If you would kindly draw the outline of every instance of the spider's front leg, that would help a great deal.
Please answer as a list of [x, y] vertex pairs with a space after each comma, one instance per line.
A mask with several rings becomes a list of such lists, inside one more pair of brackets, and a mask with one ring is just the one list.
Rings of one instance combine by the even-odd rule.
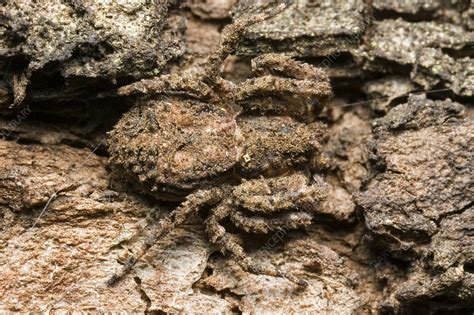
[[246, 181], [236, 187], [233, 191], [232, 197], [236, 206], [239, 211], [234, 211], [229, 214], [231, 220], [238, 228], [250, 233], [266, 234], [272, 231], [282, 230], [286, 231], [303, 228], [310, 225], [314, 216], [327, 196], [328, 187], [319, 177], [315, 177], [311, 180], [301, 172], [273, 178], [263, 178]]
[[235, 211], [230, 214], [230, 218], [233, 224], [240, 229], [248, 233], [266, 234], [273, 231], [273, 232], [284, 229], [289, 229], [291, 230], [305, 227], [312, 224], [313, 214], [309, 212], [303, 211], [278, 214], [273, 217], [267, 217], [256, 215], [248, 216], [239, 211]]
[[114, 285], [121, 278], [137, 263], [140, 258], [144, 256], [151, 247], [163, 237], [176, 227], [177, 225], [181, 224], [191, 215], [198, 212], [201, 208], [207, 205], [211, 206], [222, 200], [226, 194], [226, 188], [213, 188], [206, 190], [200, 190], [187, 196], [180, 206], [174, 210], [167, 216], [159, 221], [158, 223], [146, 237], [144, 242], [136, 251], [136, 255], [128, 258], [121, 270], [110, 278], [107, 282], [108, 286]]
[[288, 56], [277, 54], [267, 54], [258, 57], [252, 60], [252, 71], [258, 77], [246, 80], [237, 87], [235, 94], [235, 101], [243, 107], [244, 111], [265, 114], [289, 115], [301, 120], [312, 121], [315, 115], [321, 111], [325, 104], [333, 95], [329, 78], [324, 70], [302, 62], [295, 60]]
[[223, 67], [224, 62], [228, 56], [235, 52], [238, 44], [247, 28], [252, 25], [268, 19], [278, 14], [287, 8], [287, 7], [291, 1], [285, 1], [289, 3], [282, 3], [276, 6], [272, 7], [267, 11], [247, 17], [246, 16], [239, 19], [233, 23], [225, 27], [222, 33], [222, 39], [211, 55], [207, 58], [207, 67], [204, 73], [203, 80], [211, 85], [217, 84], [221, 79], [219, 75]]
[[225, 229], [220, 223], [221, 221], [229, 216], [231, 212], [236, 211], [229, 203], [223, 202], [212, 210], [210, 217], [205, 222], [207, 232], [212, 243], [216, 244], [222, 251], [230, 253], [238, 264], [246, 271], [251, 273], [285, 278], [294, 283], [300, 286], [308, 286], [307, 282], [289, 273], [280, 270], [272, 266], [262, 265], [246, 255], [243, 248], [227, 233]]
[[283, 3], [274, 7], [267, 11], [247, 17], [241, 18], [234, 23], [226, 27], [223, 32], [221, 41], [212, 54], [208, 57], [203, 74], [192, 72], [187, 73], [185, 72], [161, 76], [151, 79], [144, 79], [118, 89], [117, 94], [121, 96], [127, 96], [135, 94], [185, 94], [192, 97], [203, 100], [211, 100], [214, 96], [213, 87], [220, 84], [225, 91], [226, 83], [220, 78], [219, 74], [227, 57], [234, 52], [238, 43], [246, 28], [251, 25], [265, 20], [276, 15], [285, 9], [287, 5]]

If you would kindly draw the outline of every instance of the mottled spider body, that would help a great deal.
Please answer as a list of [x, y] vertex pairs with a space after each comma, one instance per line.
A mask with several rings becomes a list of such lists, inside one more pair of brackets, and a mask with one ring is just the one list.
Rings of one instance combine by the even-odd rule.
[[109, 144], [112, 155], [111, 162], [130, 180], [140, 185], [140, 190], [153, 195], [159, 199], [172, 200], [180, 200], [193, 191], [200, 187], [208, 187], [224, 180], [239, 159], [239, 137], [235, 116], [224, 109], [201, 101], [171, 98], [166, 98], [158, 100], [151, 100], [134, 108], [123, 116], [110, 136], [114, 141]]
[[111, 139], [109, 147], [112, 156], [111, 163], [129, 180], [139, 185], [142, 191], [163, 200], [181, 200], [196, 189], [215, 186], [221, 183], [238, 183], [241, 177], [246, 178], [276, 176], [286, 172], [295, 166], [317, 164], [319, 156], [319, 141], [324, 133], [324, 128], [320, 123], [303, 124], [288, 116], [259, 117], [249, 116], [239, 116], [221, 107], [194, 100], [167, 97], [159, 100], [150, 100], [137, 106], [124, 115], [111, 133]]
[[256, 77], [237, 84], [222, 79], [219, 74], [226, 57], [233, 52], [245, 27], [275, 15], [285, 7], [280, 6], [270, 11], [240, 20], [223, 30], [223, 40], [208, 59], [203, 73], [178, 73], [135, 83], [118, 90], [121, 95], [144, 94], [148, 97], [142, 100], [120, 120], [110, 134], [109, 145], [111, 167], [126, 180], [133, 183], [143, 192], [162, 200], [181, 201], [180, 205], [159, 223], [136, 256], [129, 259], [121, 272], [109, 280], [110, 285], [133, 266], [144, 253], [169, 231], [205, 206], [211, 209], [205, 223], [209, 239], [223, 251], [232, 255], [245, 270], [256, 273], [284, 277], [303, 286], [306, 282], [273, 267], [261, 266], [246, 256], [241, 246], [226, 231], [220, 222], [227, 218], [239, 229], [253, 233], [266, 233], [283, 228], [294, 229], [309, 225], [315, 212], [326, 194], [326, 186], [319, 177], [310, 175], [324, 164], [320, 154], [320, 141], [324, 135], [324, 125], [312, 121], [332, 94], [328, 77], [322, 70], [281, 55], [270, 54], [261, 56], [252, 60], [252, 69]]

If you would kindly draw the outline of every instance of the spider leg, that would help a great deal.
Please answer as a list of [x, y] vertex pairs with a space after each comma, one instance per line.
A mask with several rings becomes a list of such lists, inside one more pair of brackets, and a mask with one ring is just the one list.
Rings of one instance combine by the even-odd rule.
[[289, 56], [275, 53], [269, 53], [254, 58], [251, 62], [252, 72], [257, 76], [262, 76], [275, 74], [279, 74], [288, 77], [303, 80], [310, 80], [316, 82], [331, 82], [326, 72], [321, 68], [319, 68], [304, 62], [298, 61]]
[[[267, 217], [270, 215], [274, 215], [278, 212], [284, 212], [290, 210], [296, 210], [304, 212], [315, 212], [321, 203], [327, 197], [328, 189], [327, 185], [318, 177], [309, 180], [302, 172], [297, 172], [292, 174], [271, 178], [265, 178], [249, 180], [242, 183], [238, 186], [234, 188], [233, 193], [234, 202], [239, 208], [243, 208], [247, 211]], [[267, 186], [272, 189], [267, 191]]]
[[230, 213], [230, 218], [236, 227], [249, 233], [255, 233], [266, 234], [271, 231], [275, 231], [283, 229], [288, 230], [293, 230], [311, 225], [313, 217], [311, 213], [300, 211], [302, 212], [291, 212], [269, 217], [254, 215], [256, 216], [248, 216], [238, 211], [234, 211]]
[[219, 74], [226, 58], [230, 55], [235, 52], [237, 46], [246, 28], [254, 24], [261, 22], [274, 16], [280, 13], [287, 7], [287, 3], [283, 3], [274, 7], [267, 11], [247, 17], [240, 18], [235, 22], [225, 27], [222, 33], [222, 39], [212, 54], [208, 57], [207, 62], [208, 65], [206, 71], [205, 69], [204, 81], [211, 85], [215, 84], [219, 79]]
[[246, 271], [251, 273], [285, 278], [292, 282], [301, 286], [307, 286], [308, 284], [305, 280], [300, 279], [289, 273], [279, 270], [273, 266], [268, 266], [262, 265], [246, 255], [242, 247], [233, 239], [230, 236], [219, 222], [228, 216], [233, 210], [228, 203], [222, 203], [213, 209], [211, 214], [205, 223], [207, 232], [211, 241], [225, 251], [230, 253], [241, 267]]
[[144, 79], [126, 86], [121, 87], [117, 90], [117, 94], [121, 96], [127, 96], [135, 94], [185, 94], [200, 99], [210, 99], [213, 93], [209, 86], [197, 79], [191, 74], [179, 73], [175, 74], [165, 75], [151, 79]]
[[208, 57], [207, 64], [204, 74], [197, 77], [192, 73], [182, 73], [166, 75], [151, 79], [144, 79], [118, 89], [117, 94], [121, 96], [126, 96], [134, 94], [185, 94], [199, 99], [210, 100], [214, 93], [210, 87], [221, 81], [219, 78], [219, 73], [226, 58], [233, 53], [245, 29], [251, 25], [265, 20], [277, 14], [286, 8], [286, 4], [281, 4], [265, 12], [248, 17], [242, 18], [225, 28], [222, 35], [222, 40], [213, 53]]
[[136, 263], [140, 258], [144, 256], [151, 247], [164, 236], [170, 232], [173, 228], [182, 223], [193, 213], [195, 213], [201, 209], [204, 205], [212, 205], [220, 201], [225, 195], [225, 189], [219, 188], [213, 188], [208, 190], [200, 190], [192, 194], [188, 195], [181, 205], [174, 210], [167, 216], [159, 221], [158, 223], [146, 237], [144, 242], [136, 251], [137, 254], [127, 259], [124, 265], [120, 271], [112, 276], [107, 282], [107, 285], [110, 286], [114, 284], [128, 272]]
[[325, 80], [321, 81], [303, 80], [290, 78], [278, 77], [270, 75], [266, 75], [261, 77], [249, 79], [243, 82], [238, 85], [235, 98], [237, 102], [241, 102], [256, 96], [269, 96], [273, 95], [293, 97], [296, 95], [306, 98], [311, 98], [323, 103], [333, 96], [330, 82]]
[[235, 91], [234, 100], [243, 107], [244, 111], [290, 115], [308, 121], [313, 121], [315, 117], [322, 109], [324, 105], [333, 95], [329, 78], [325, 71], [312, 65], [292, 59], [291, 57], [278, 54], [266, 54], [252, 59], [252, 71], [258, 77], [247, 80], [237, 85]]

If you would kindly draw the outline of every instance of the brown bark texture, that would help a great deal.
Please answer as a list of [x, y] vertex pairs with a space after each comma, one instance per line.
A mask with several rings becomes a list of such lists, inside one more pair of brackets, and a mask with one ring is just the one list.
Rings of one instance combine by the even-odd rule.
[[273, 1], [216, 0], [92, 1], [30, 1], [0, 1], [0, 219], [0, 312], [108, 312], [174, 314], [410, 314], [416, 312], [423, 314], [471, 314], [474, 310], [474, 111], [474, 2], [467, 0], [393, 1], [371, 0], [293, 0], [287, 9], [273, 18], [248, 27], [235, 55], [228, 58], [221, 76], [238, 83], [251, 76], [250, 59], [265, 53], [282, 53], [327, 70], [335, 95], [317, 118], [328, 126], [322, 149], [328, 165], [320, 174], [328, 185], [329, 194], [311, 226], [292, 231], [282, 230], [264, 235], [242, 234], [247, 254], [256, 261], [304, 276], [310, 285], [303, 289], [283, 278], [248, 273], [208, 241], [201, 216], [193, 216], [157, 243], [116, 286], [109, 287], [105, 283], [143, 241], [141, 237], [177, 205], [172, 202], [161, 202], [134, 189], [133, 184], [120, 181], [110, 168], [107, 135], [123, 114], [133, 106], [134, 98], [117, 96], [117, 88], [139, 80], [184, 69], [199, 69], [219, 40], [224, 26], [254, 11], [256, 5]]

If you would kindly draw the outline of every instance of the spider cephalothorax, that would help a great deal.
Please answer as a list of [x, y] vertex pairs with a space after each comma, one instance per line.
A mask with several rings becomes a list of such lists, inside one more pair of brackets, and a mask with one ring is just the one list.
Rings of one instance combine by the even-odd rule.
[[227, 234], [220, 222], [227, 218], [239, 229], [252, 233], [266, 233], [284, 228], [289, 229], [301, 228], [310, 224], [314, 213], [326, 195], [326, 187], [320, 178], [312, 174], [324, 164], [320, 154], [320, 141], [324, 136], [324, 125], [312, 121], [332, 94], [328, 77], [322, 70], [285, 56], [269, 54], [254, 58], [252, 68], [256, 77], [237, 84], [222, 79], [219, 75], [223, 62], [234, 50], [246, 26], [266, 19], [280, 12], [285, 6], [279, 6], [267, 12], [241, 19], [224, 29], [222, 41], [207, 61], [203, 72], [171, 74], [148, 80], [144, 80], [119, 89], [120, 95], [146, 94], [117, 124], [110, 134], [109, 144], [111, 165], [116, 172], [143, 192], [162, 200], [182, 201], [178, 207], [158, 223], [156, 229], [146, 239], [137, 256], [129, 259], [120, 274], [114, 276], [108, 283], [113, 283], [133, 265], [158, 240], [191, 215], [206, 206], [211, 209], [205, 223], [209, 239], [223, 251], [232, 255], [245, 270], [256, 273], [284, 277], [303, 286], [306, 282], [276, 268], [259, 265], [246, 256], [238, 242]]

